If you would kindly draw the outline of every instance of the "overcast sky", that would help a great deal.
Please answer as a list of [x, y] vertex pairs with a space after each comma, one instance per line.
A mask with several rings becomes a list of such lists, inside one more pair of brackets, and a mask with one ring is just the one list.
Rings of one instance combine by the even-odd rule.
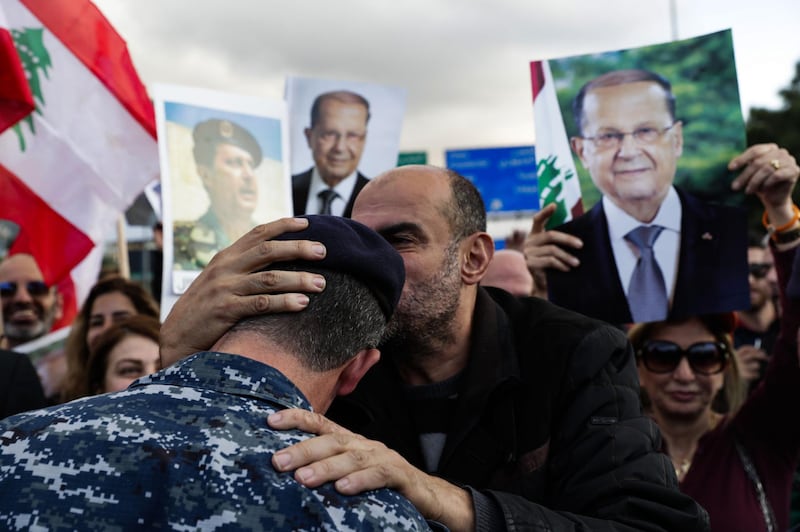
[[[614, 50], [672, 40], [670, 0], [482, 0], [336, 0], [332, 1], [302, 0], [94, 0], [127, 42], [133, 61], [148, 89], [155, 83], [183, 84], [278, 99], [282, 98], [286, 75], [365, 81], [405, 87], [409, 91], [400, 149], [428, 151], [429, 162], [442, 165], [446, 148], [525, 145], [535, 143], [528, 64], [532, 60]], [[800, 0], [675, 0], [678, 38], [686, 38], [732, 27], [741, 95], [744, 112], [753, 106], [778, 107], [777, 91], [789, 83], [795, 62], [800, 58], [800, 42], [796, 30], [800, 17]]]

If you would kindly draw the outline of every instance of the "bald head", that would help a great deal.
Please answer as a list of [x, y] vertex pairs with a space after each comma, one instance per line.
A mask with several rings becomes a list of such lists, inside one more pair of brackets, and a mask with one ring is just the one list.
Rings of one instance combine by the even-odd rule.
[[531, 296], [533, 289], [533, 277], [528, 269], [524, 255], [520, 251], [504, 249], [495, 252], [487, 270], [480, 284], [484, 286], [489, 286], [501, 288], [514, 295], [521, 296]]
[[414, 211], [415, 202], [432, 203], [448, 222], [454, 240], [458, 241], [474, 232], [486, 232], [486, 212], [484, 203], [477, 189], [469, 180], [452, 170], [428, 165], [408, 165], [389, 170], [373, 178], [357, 196], [353, 210], [353, 219], [363, 222], [362, 216], [368, 216], [369, 211], [381, 210], [385, 207], [402, 208], [402, 204], [407, 203], [406, 208]]

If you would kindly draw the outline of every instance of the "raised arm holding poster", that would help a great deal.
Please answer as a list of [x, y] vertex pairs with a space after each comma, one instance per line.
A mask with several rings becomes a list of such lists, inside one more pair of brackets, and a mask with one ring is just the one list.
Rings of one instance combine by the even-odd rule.
[[[745, 148], [744, 125], [741, 112], [730, 31], [725, 31], [697, 38], [628, 50], [548, 61], [553, 83], [547, 89], [556, 91], [559, 111], [565, 119], [559, 130], [545, 129], [538, 102], [534, 104], [538, 138], [567, 133], [581, 185], [583, 207], [588, 211], [556, 229], [582, 239], [583, 247], [570, 252], [580, 263], [568, 271], [547, 270], [548, 297], [556, 304], [615, 323], [643, 322], [746, 308], [749, 303], [746, 252], [746, 217], [743, 209], [729, 204], [742, 200], [730, 192], [731, 175], [726, 163]], [[538, 149], [539, 164], [548, 164], [548, 153]]]
[[371, 177], [395, 166], [398, 158], [401, 127], [405, 104], [405, 90], [366, 83], [305, 78], [287, 78], [286, 95], [291, 119], [292, 173], [292, 189], [294, 214], [331, 214], [350, 217], [355, 197]]
[[193, 88], [161, 85], [154, 89], [162, 176], [162, 195], [164, 235], [164, 271], [171, 273], [165, 280], [171, 285], [162, 292], [162, 317], [166, 316], [174, 302], [217, 252], [230, 244], [257, 224], [292, 215], [290, 199], [287, 135], [284, 103]]

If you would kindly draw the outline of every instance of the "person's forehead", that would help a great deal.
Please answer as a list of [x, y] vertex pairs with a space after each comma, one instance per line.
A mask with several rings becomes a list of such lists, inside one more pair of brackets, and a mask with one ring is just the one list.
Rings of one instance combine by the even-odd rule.
[[667, 95], [663, 88], [654, 82], [645, 81], [593, 88], [587, 92], [584, 101], [584, 120], [588, 122], [593, 120], [614, 118], [638, 120], [646, 120], [660, 117], [663, 115], [670, 116], [666, 101]]
[[4, 260], [0, 265], [0, 281], [31, 280], [43, 281], [43, 275], [33, 258], [27, 255], [15, 255]]
[[651, 338], [656, 339], [667, 339], [675, 342], [681, 345], [689, 345], [700, 339], [713, 339], [713, 335], [708, 329], [703, 322], [698, 319], [695, 318], [679, 323], [663, 323], [654, 329]]
[[441, 226], [449, 227], [442, 208], [448, 198], [449, 190], [445, 181], [425, 172], [398, 172], [388, 178], [384, 176], [370, 183], [359, 193], [354, 206], [352, 215], [353, 219], [379, 231], [387, 227], [405, 223], [414, 223], [428, 229], [433, 230]]
[[751, 246], [753, 247], [748, 247], [747, 251], [748, 261], [752, 263], [753, 262], [767, 262], [771, 263], [771, 256], [768, 250], [760, 247]]
[[91, 310], [93, 314], [101, 312], [113, 312], [119, 310], [126, 310], [135, 309], [135, 306], [130, 298], [125, 294], [119, 291], [114, 291], [112, 292], [108, 292], [98, 295], [92, 303]]
[[322, 119], [334, 119], [346, 117], [360, 119], [366, 122], [367, 111], [366, 107], [358, 103], [343, 102], [335, 99], [330, 99], [323, 102], [320, 107], [321, 115]]

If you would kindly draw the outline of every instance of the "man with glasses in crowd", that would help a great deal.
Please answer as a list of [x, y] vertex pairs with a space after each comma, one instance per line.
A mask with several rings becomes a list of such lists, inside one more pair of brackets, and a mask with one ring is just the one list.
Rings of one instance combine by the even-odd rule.
[[570, 140], [573, 149], [604, 196], [590, 211], [555, 230], [530, 235], [541, 254], [538, 264], [546, 266], [549, 297], [556, 304], [615, 323], [643, 322], [746, 307], [749, 299], [746, 278], [745, 248], [746, 218], [737, 208], [706, 204], [672, 185], [683, 146], [682, 122], [675, 117], [675, 102], [670, 83], [658, 74], [642, 70], [617, 70], [601, 75], [584, 85], [572, 103], [579, 134]]
[[50, 332], [53, 325], [62, 315], [62, 298], [55, 286], [49, 286], [45, 283], [43, 275], [34, 258], [27, 254], [15, 254], [0, 262], [0, 296], [2, 300], [4, 327], [9, 349], [13, 349], [19, 345], [36, 339]]

